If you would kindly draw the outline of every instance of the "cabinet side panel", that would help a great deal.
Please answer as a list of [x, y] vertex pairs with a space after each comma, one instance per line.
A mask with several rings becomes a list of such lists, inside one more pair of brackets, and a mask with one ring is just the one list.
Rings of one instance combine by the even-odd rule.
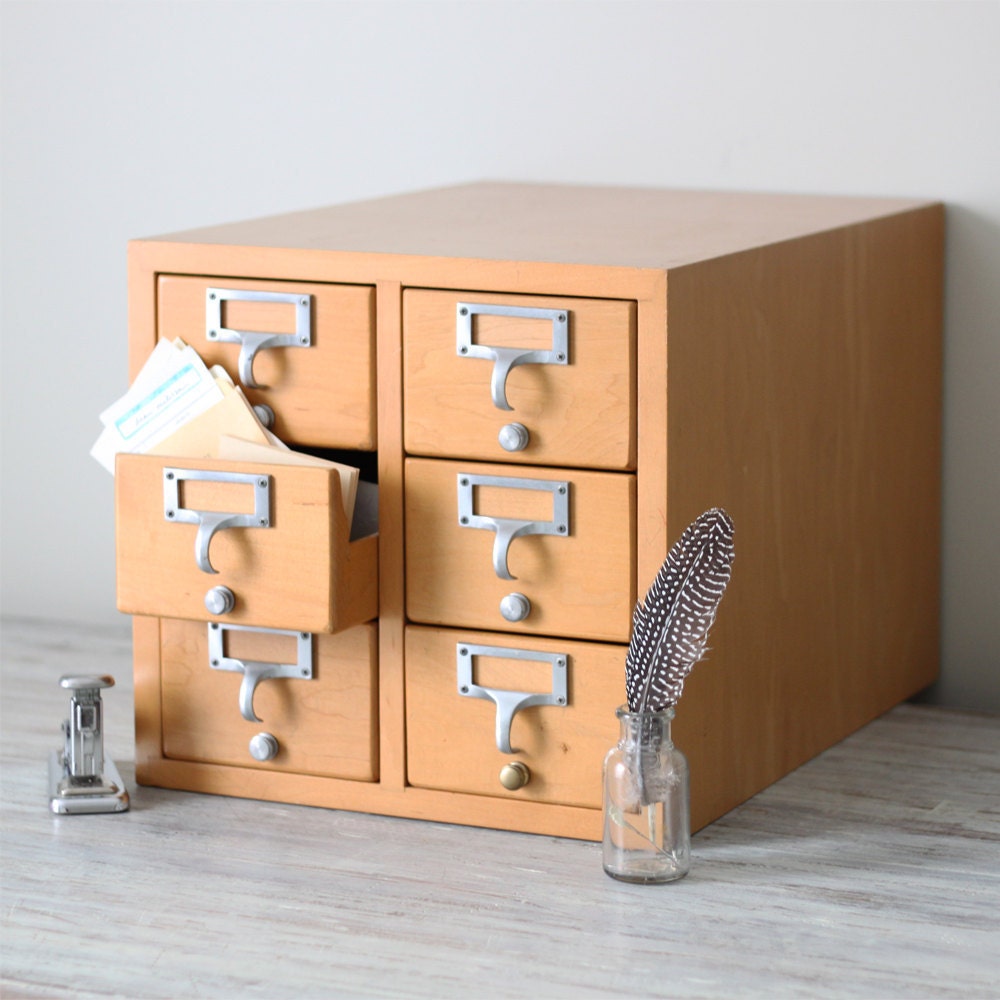
[[689, 521], [708, 506], [724, 505], [735, 519], [737, 554], [733, 578], [712, 634], [708, 658], [692, 674], [677, 716], [677, 741], [692, 757], [694, 825], [703, 825], [933, 680], [938, 664], [941, 319], [943, 211], [934, 206], [669, 273], [668, 535], [675, 539]]

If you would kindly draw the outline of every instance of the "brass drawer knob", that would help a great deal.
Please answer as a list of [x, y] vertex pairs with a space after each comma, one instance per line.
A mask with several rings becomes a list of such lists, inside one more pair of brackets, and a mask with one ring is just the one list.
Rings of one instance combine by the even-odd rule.
[[499, 779], [504, 788], [513, 791], [521, 788], [528, 784], [530, 780], [530, 772], [527, 766], [523, 763], [518, 761], [504, 765], [499, 774]]

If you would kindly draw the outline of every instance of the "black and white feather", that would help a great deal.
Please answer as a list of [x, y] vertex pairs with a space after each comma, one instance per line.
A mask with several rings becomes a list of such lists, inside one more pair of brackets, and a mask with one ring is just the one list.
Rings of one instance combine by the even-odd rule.
[[628, 707], [631, 712], [660, 711], [676, 704], [682, 693], [684, 682], [694, 665], [704, 656], [708, 633], [730, 578], [734, 556], [733, 521], [720, 507], [705, 512], [689, 525], [672, 548], [644, 600], [637, 603], [633, 616], [632, 636], [626, 657], [626, 686]]

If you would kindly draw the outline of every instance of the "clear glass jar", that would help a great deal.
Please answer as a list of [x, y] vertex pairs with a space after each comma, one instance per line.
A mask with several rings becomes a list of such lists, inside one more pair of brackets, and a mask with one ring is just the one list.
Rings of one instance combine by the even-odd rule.
[[662, 883], [679, 879], [688, 873], [690, 866], [689, 772], [686, 757], [672, 744], [670, 728], [674, 713], [673, 708], [658, 712], [631, 713], [624, 705], [615, 711], [620, 723], [620, 739], [604, 760], [604, 809], [603, 864], [605, 872], [616, 879], [637, 883]]

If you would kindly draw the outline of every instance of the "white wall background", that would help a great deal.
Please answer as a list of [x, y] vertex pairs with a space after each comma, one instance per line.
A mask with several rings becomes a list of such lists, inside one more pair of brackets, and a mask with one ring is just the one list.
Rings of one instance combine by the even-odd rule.
[[993, 2], [720, 3], [704, 2], [424, 2], [144, 0], [5, 1], [0, 6], [3, 57], [2, 604], [4, 614], [123, 623], [114, 606], [112, 479], [87, 454], [99, 430], [97, 415], [126, 386], [126, 239], [423, 187], [486, 178], [940, 197], [949, 204], [947, 276], [943, 674], [931, 697], [946, 704], [1000, 710], [1000, 5]]

